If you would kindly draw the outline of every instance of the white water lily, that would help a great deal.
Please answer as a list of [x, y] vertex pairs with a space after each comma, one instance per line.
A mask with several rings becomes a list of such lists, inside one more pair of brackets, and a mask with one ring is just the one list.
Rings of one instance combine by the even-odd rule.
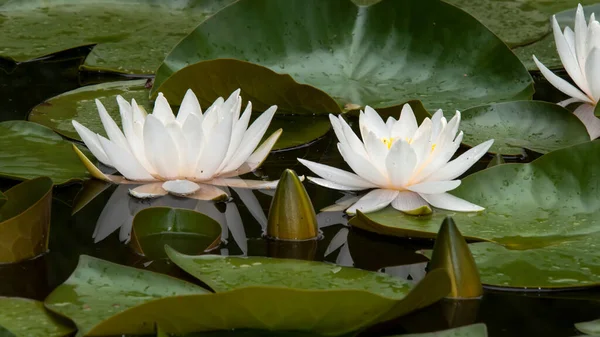
[[119, 128], [100, 101], [96, 100], [97, 108], [108, 138], [98, 135], [74, 120], [73, 125], [84, 142], [96, 158], [105, 165], [113, 167], [123, 176], [105, 175], [74, 147], [91, 174], [95, 177], [109, 182], [131, 184], [148, 183], [130, 190], [130, 194], [139, 198], [157, 197], [170, 193], [174, 195], [206, 200], [215, 199], [226, 195], [225, 191], [215, 186], [224, 186], [267, 189], [276, 187], [277, 182], [244, 180], [235, 177], [252, 171], [260, 166], [281, 134], [281, 129], [277, 130], [257, 148], [273, 117], [277, 107], [271, 106], [248, 127], [252, 109], [250, 101], [240, 116], [242, 102], [239, 88], [226, 100], [219, 98], [203, 114], [197, 99], [192, 91], [188, 90], [181, 104], [178, 114], [174, 115], [165, 97], [159, 92], [152, 114], [148, 114], [132, 100], [131, 104], [121, 97], [117, 96], [123, 130]]
[[574, 113], [584, 124], [592, 140], [600, 136], [600, 121], [594, 114], [595, 107], [600, 99], [600, 25], [592, 12], [588, 25], [586, 22], [582, 6], [578, 5], [575, 18], [574, 31], [567, 26], [562, 33], [555, 16], [552, 19], [553, 31], [558, 54], [565, 69], [577, 87], [574, 86], [553, 73], [538, 60], [534, 54], [533, 59], [543, 76], [555, 87], [571, 98], [558, 103], [561, 107], [574, 103], [583, 103], [576, 108]]
[[410, 105], [406, 104], [402, 110], [398, 121], [391, 117], [385, 123], [377, 112], [368, 106], [360, 113], [359, 123], [362, 140], [355, 134], [343, 118], [330, 115], [330, 119], [339, 142], [338, 149], [346, 162], [355, 173], [351, 173], [337, 168], [298, 158], [298, 160], [321, 178], [309, 177], [310, 181], [328, 188], [346, 191], [373, 189], [350, 206], [345, 212], [352, 214], [359, 210], [363, 212], [371, 212], [379, 210], [391, 204], [395, 209], [411, 214], [420, 214], [431, 211], [429, 205], [443, 209], [458, 211], [480, 211], [484, 208], [447, 193], [460, 185], [460, 180], [455, 179], [467, 170], [484, 155], [494, 142], [489, 140], [469, 150], [454, 160], [450, 160], [459, 147], [463, 136], [462, 131], [456, 136], [460, 121], [459, 111], [448, 123], [439, 109], [431, 118], [426, 118], [419, 127]]

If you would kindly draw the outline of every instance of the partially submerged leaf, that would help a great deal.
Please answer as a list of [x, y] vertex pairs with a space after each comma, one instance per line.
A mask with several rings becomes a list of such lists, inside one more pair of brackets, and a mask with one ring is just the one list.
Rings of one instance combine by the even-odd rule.
[[584, 322], [577, 323], [575, 324], [575, 328], [581, 332], [588, 335], [600, 335], [600, 319], [596, 319], [596, 320]]
[[63, 337], [71, 334], [75, 329], [71, 326], [67, 325], [65, 321], [53, 316], [53, 315], [45, 310], [43, 303], [30, 299], [10, 297], [0, 297], [0, 336], [5, 337], [26, 337]]
[[4, 206], [0, 208], [0, 263], [13, 263], [32, 258], [46, 252], [48, 249], [53, 181], [45, 176], [20, 183], [5, 192], [7, 200]]
[[[145, 303], [153, 302], [161, 298], [172, 296], [177, 299], [184, 295], [208, 293], [205, 289], [183, 281], [164, 275], [120, 265], [81, 254], [78, 266], [68, 280], [54, 290], [45, 300], [45, 306], [50, 310], [72, 320], [76, 325], [81, 335], [98, 335], [94, 330], [113, 316]], [[119, 335], [125, 332], [130, 324], [126, 326], [114, 325], [113, 330]], [[150, 334], [154, 329], [154, 323], [145, 330]]]
[[541, 153], [547, 153], [554, 150], [589, 141], [589, 136], [583, 123], [573, 114], [566, 109], [556, 104], [538, 101], [516, 101], [475, 107], [461, 112], [461, 121], [460, 128], [464, 133], [463, 144], [470, 146], [475, 146], [489, 139], [494, 139], [494, 143], [488, 152], [508, 155], [522, 155], [524, 148]]
[[[348, 0], [287, 0], [240, 0], [203, 22], [174, 48], [157, 71], [153, 91], [166, 90], [163, 85], [177, 71], [191, 64], [225, 58], [251, 62], [268, 68], [278, 74], [288, 74], [301, 85], [310, 85], [331, 96], [340, 107], [347, 107], [351, 110], [369, 105], [377, 109], [392, 107], [413, 99], [420, 99], [429, 111], [441, 108], [451, 115], [455, 110], [492, 102], [530, 98], [533, 92], [531, 77], [506, 45], [483, 25], [466, 13], [441, 1], [408, 0], [404, 1], [385, 0], [373, 5], [360, 7]], [[288, 95], [289, 86], [261, 91], [258, 101], [273, 102]], [[247, 87], [253, 75], [236, 72], [236, 75], [220, 76], [227, 80], [241, 82], [242, 90], [258, 94], [259, 90]], [[198, 92], [199, 95], [225, 95], [236, 84], [213, 86], [208, 93]], [[312, 97], [304, 97], [303, 102], [313, 99], [321, 102], [321, 95], [311, 91]], [[210, 79], [216, 75], [208, 69], [202, 76]], [[298, 29], [301, 22], [311, 22]], [[182, 95], [182, 88], [173, 88]]]
[[142, 210], [135, 215], [133, 222], [131, 244], [135, 251], [150, 259], [154, 259], [166, 257], [164, 250], [165, 243], [179, 250], [188, 254], [199, 254], [217, 247], [221, 241], [221, 226], [217, 221], [202, 213], [191, 210], [166, 207], [150, 207]]
[[73, 203], [73, 208], [71, 214], [75, 214], [83, 208], [109, 187], [111, 186], [111, 183], [96, 179], [91, 179], [84, 182], [81, 190], [77, 194]]
[[306, 191], [302, 182], [293, 170], [285, 169], [281, 176], [270, 206], [266, 233], [270, 238], [286, 240], [306, 240], [318, 238], [318, 225], [315, 211], [311, 200]]
[[478, 323], [474, 324], [446, 330], [427, 333], [407, 334], [399, 335], [394, 337], [488, 337], [486, 324]]
[[[88, 172], [73, 151], [71, 143], [65, 140], [50, 129], [44, 126], [35, 123], [23, 121], [8, 121], [0, 123], [0, 170], [0, 177], [22, 180], [45, 176], [51, 178], [55, 184], [59, 185], [74, 181], [83, 180], [89, 178]], [[93, 158], [90, 153], [89, 157]]]

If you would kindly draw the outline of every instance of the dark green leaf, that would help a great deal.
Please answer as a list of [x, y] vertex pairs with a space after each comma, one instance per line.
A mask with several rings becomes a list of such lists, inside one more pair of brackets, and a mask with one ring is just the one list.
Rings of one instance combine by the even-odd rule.
[[[441, 108], [450, 113], [455, 110], [492, 102], [530, 98], [532, 93], [531, 78], [515, 56], [498, 38], [472, 17], [450, 5], [437, 1], [408, 0], [404, 1], [385, 0], [369, 7], [358, 7], [349, 0], [291, 0], [287, 1], [267, 0], [240, 0], [205, 21], [175, 47], [157, 72], [152, 94], [167, 90], [165, 81], [177, 71], [190, 64], [222, 58], [231, 58], [263, 65], [277, 73], [290, 75], [296, 82], [313, 86], [327, 93], [342, 107], [353, 109], [369, 105], [377, 109], [391, 107], [413, 99], [420, 99], [428, 110]], [[261, 101], [272, 102], [287, 94], [288, 87], [279, 91], [275, 89], [262, 91]], [[230, 89], [234, 84], [226, 84], [198, 94], [212, 99], [225, 94], [220, 88]], [[251, 79], [239, 80], [245, 73], [238, 68], [236, 74], [225, 77], [243, 83], [250, 83]], [[215, 75], [209, 71], [203, 75], [209, 78]], [[250, 92], [254, 89], [242, 86], [243, 90]]]
[[[194, 294], [207, 294], [206, 290], [189, 283], [164, 275], [112, 263], [81, 254], [77, 268], [65, 283], [56, 288], [45, 300], [46, 307], [50, 310], [74, 321], [81, 335], [90, 334], [100, 324], [111, 317], [127, 311], [128, 309], [169, 296], [182, 296]], [[132, 323], [125, 326], [114, 325], [114, 331], [121, 331], [125, 332]], [[148, 327], [148, 332], [154, 332], [154, 323]]]
[[459, 128], [464, 132], [463, 144], [475, 146], [489, 139], [494, 139], [494, 143], [489, 152], [507, 155], [521, 155], [524, 148], [541, 153], [545, 153], [565, 147], [588, 141], [589, 137], [585, 127], [577, 117], [564, 108], [555, 104], [538, 101], [517, 101], [481, 106], [465, 110], [461, 114], [462, 120]]
[[5, 337], [60, 337], [69, 335], [73, 332], [73, 328], [65, 324], [65, 322], [53, 316], [45, 310], [43, 303], [28, 299], [22, 298], [0, 297], [0, 336]]

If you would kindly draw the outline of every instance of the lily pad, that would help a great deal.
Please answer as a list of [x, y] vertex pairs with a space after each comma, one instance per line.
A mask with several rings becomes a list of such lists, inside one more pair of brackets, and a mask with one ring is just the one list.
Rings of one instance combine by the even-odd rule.
[[43, 303], [30, 299], [10, 297], [0, 297], [0, 335], [8, 337], [60, 337], [69, 335], [74, 331], [73, 327], [66, 325], [64, 321], [53, 316], [45, 310]]
[[168, 248], [167, 253], [180, 267], [196, 276], [202, 272], [202, 279], [208, 282], [218, 292], [211, 295], [199, 295], [172, 297], [147, 303], [122, 313], [105, 321], [92, 332], [96, 335], [106, 335], [128, 333], [151, 333], [154, 321], [168, 333], [184, 333], [192, 331], [210, 331], [236, 328], [274, 330], [300, 330], [329, 335], [339, 335], [359, 329], [371, 324], [396, 317], [432, 303], [449, 293], [449, 280], [444, 270], [434, 270], [420, 283], [412, 289], [410, 283], [385, 275], [323, 263], [287, 259], [251, 258], [236, 258], [216, 256], [187, 256]]
[[575, 326], [579, 331], [588, 335], [600, 335], [600, 319], [599, 319], [591, 321], [576, 323]]
[[[31, 121], [47, 126], [63, 136], [77, 140], [81, 139], [70, 122], [74, 119], [81, 123], [97, 134], [105, 135], [105, 131], [99, 116], [94, 99], [100, 99], [113, 119], [120, 125], [121, 120], [116, 99], [116, 95], [121, 95], [127, 100], [135, 99], [137, 103], [149, 112], [153, 110], [153, 104], [148, 97], [149, 91], [145, 86], [147, 80], [134, 80], [105, 83], [83, 87], [54, 97], [35, 107], [27, 118]], [[306, 144], [324, 136], [330, 128], [330, 124], [327, 118], [323, 116], [284, 116], [277, 114], [265, 134], [265, 138], [281, 127], [284, 131], [273, 148], [275, 150], [290, 148]], [[182, 101], [167, 95], [165, 95], [171, 103]], [[213, 102], [201, 105], [206, 108]]]
[[[102, 322], [113, 316], [123, 312], [130, 308], [154, 301], [167, 296], [181, 296], [195, 294], [207, 294], [206, 290], [198, 286], [164, 275], [120, 265], [84, 255], [81, 255], [76, 269], [66, 282], [55, 289], [45, 300], [46, 308], [73, 321], [76, 325], [80, 335], [94, 335], [93, 330]], [[147, 328], [154, 329], [154, 325]]]
[[12, 263], [32, 258], [46, 252], [48, 248], [49, 233], [53, 185], [52, 180], [46, 177], [41, 177], [23, 182], [6, 191], [7, 202], [0, 210], [0, 263]]
[[460, 126], [465, 135], [462, 143], [471, 146], [475, 146], [489, 139], [494, 139], [494, 143], [488, 152], [508, 155], [523, 155], [524, 148], [541, 153], [545, 153], [565, 147], [589, 141], [589, 137], [585, 127], [577, 117], [564, 108], [555, 104], [538, 101], [518, 101], [494, 104], [468, 109], [462, 112], [462, 120]]
[[152, 207], [141, 210], [134, 216], [131, 244], [136, 252], [146, 256], [150, 259], [165, 258], [164, 248], [165, 244], [169, 244], [181, 251], [190, 254], [199, 254], [217, 247], [221, 241], [221, 226], [217, 221], [202, 213], [191, 210], [166, 207]]
[[[450, 113], [455, 110], [493, 102], [530, 98], [533, 92], [531, 77], [510, 50], [487, 28], [465, 12], [441, 1], [426, 2], [417, 0], [396, 1], [385, 0], [370, 6], [358, 6], [349, 0], [320, 1], [316, 0], [240, 0], [203, 22], [174, 48], [157, 71], [153, 91], [166, 90], [163, 85], [175, 72], [191, 64], [223, 58], [230, 58], [254, 63], [280, 74], [288, 74], [298, 83], [312, 86], [328, 94], [342, 107], [358, 108], [369, 105], [376, 109], [392, 107], [412, 99], [420, 99], [428, 110], [442, 108]], [[290, 89], [264, 91], [261, 100], [267, 102], [276, 101]], [[239, 80], [244, 74], [240, 67], [231, 78]], [[204, 76], [210, 78], [214, 74], [209, 70]], [[251, 83], [249, 78], [240, 83]], [[242, 90], [252, 90], [242, 86]]]
[[450, 193], [456, 196], [485, 207], [484, 211], [476, 213], [453, 212], [435, 209], [432, 215], [420, 217], [405, 215], [389, 207], [380, 211], [367, 214], [359, 214], [349, 221], [352, 225], [368, 230], [389, 235], [420, 237], [434, 237], [443, 219], [449, 214], [453, 217], [459, 229], [465, 237], [475, 240], [492, 241], [503, 244], [510, 248], [522, 249], [548, 246], [575, 238], [600, 232], [600, 192], [600, 176], [592, 168], [600, 165], [600, 140], [580, 144], [549, 153], [527, 164], [503, 164], [480, 171], [462, 179], [462, 184]]
[[396, 337], [488, 337], [486, 324], [478, 323], [474, 324], [451, 329], [433, 332], [428, 333], [406, 334], [395, 336]]
[[[43, 176], [51, 178], [54, 183], [58, 185], [89, 178], [88, 172], [73, 150], [72, 144], [48, 128], [39, 124], [25, 121], [9, 121], [0, 123], [0, 177], [22, 180]], [[86, 155], [93, 157], [86, 150]]]
[[60, 0], [44, 1], [3, 1], [0, 11], [4, 19], [0, 25], [3, 32], [0, 43], [3, 47], [0, 56], [20, 62], [40, 57], [78, 46], [93, 44], [98, 44], [86, 59], [84, 67], [88, 69], [138, 74], [152, 74], [173, 46], [200, 22], [218, 10], [233, 2], [235, 0], [201, 0], [147, 1], [135, 0], [131, 1], [107, 0], [96, 1]]

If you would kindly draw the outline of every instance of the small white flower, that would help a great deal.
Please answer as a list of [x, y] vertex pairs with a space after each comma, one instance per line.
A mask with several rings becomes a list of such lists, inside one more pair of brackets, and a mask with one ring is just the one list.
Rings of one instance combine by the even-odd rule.
[[431, 118], [426, 118], [419, 127], [410, 105], [405, 104], [398, 121], [391, 117], [385, 123], [377, 112], [368, 106], [360, 114], [359, 123], [362, 140], [355, 134], [343, 118], [330, 115], [330, 119], [339, 142], [338, 148], [343, 158], [356, 174], [333, 167], [302, 159], [297, 159], [321, 178], [309, 177], [310, 181], [329, 188], [345, 191], [374, 189], [352, 204], [345, 212], [352, 214], [359, 210], [363, 212], [371, 212], [379, 210], [391, 204], [395, 209], [411, 214], [419, 214], [431, 211], [429, 205], [443, 209], [459, 211], [479, 211], [483, 208], [447, 193], [460, 185], [460, 180], [455, 180], [482, 157], [493, 144], [493, 140], [489, 140], [469, 150], [454, 160], [450, 160], [459, 147], [463, 136], [462, 131], [456, 136], [460, 121], [459, 111], [448, 123], [439, 109]]
[[208, 200], [226, 196], [225, 192], [213, 185], [252, 188], [275, 188], [277, 182], [249, 181], [233, 177], [252, 171], [261, 165], [281, 134], [281, 129], [275, 132], [257, 148], [273, 117], [277, 107], [273, 105], [248, 127], [252, 109], [250, 101], [240, 117], [242, 100], [237, 89], [226, 101], [219, 97], [203, 114], [197, 99], [192, 91], [188, 90], [181, 104], [178, 114], [174, 115], [165, 97], [159, 92], [152, 114], [148, 114], [132, 100], [131, 105], [120, 96], [117, 97], [123, 131], [119, 128], [100, 101], [96, 100], [97, 108], [108, 138], [96, 134], [73, 119], [73, 125], [85, 144], [99, 161], [118, 170], [122, 177], [103, 174], [84, 156], [79, 152], [80, 157], [92, 175], [106, 181], [129, 184], [149, 183], [130, 190], [131, 195], [141, 198], [157, 197], [170, 193], [174, 195]]
[[575, 31], [568, 27], [562, 33], [555, 16], [553, 16], [553, 31], [558, 54], [565, 69], [577, 86], [577, 88], [553, 73], [533, 56], [533, 60], [545, 78], [555, 87], [571, 98], [557, 104], [564, 106], [574, 103], [583, 103], [573, 112], [584, 124], [592, 140], [600, 136], [600, 120], [594, 116], [594, 109], [600, 98], [600, 24], [592, 13], [588, 24], [586, 22], [582, 6], [578, 5], [575, 21]]

